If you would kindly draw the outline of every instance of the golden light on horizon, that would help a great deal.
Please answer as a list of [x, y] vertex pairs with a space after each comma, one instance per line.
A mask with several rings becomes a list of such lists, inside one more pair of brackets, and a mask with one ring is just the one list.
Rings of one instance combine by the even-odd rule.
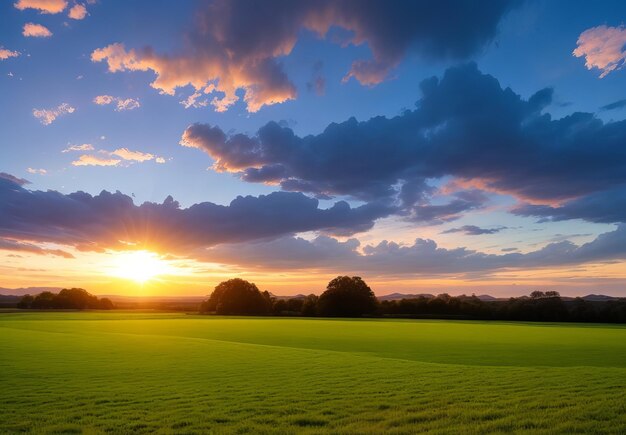
[[142, 251], [123, 252], [116, 255], [111, 264], [111, 269], [108, 273], [112, 276], [129, 280], [142, 284], [148, 281], [156, 278], [160, 275], [168, 273], [170, 266], [165, 260], [161, 259], [159, 255], [149, 251], [142, 250]]

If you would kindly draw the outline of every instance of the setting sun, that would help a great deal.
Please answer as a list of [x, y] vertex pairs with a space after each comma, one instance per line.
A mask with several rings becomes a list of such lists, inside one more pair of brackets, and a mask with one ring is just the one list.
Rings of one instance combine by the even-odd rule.
[[113, 262], [110, 274], [113, 276], [134, 281], [142, 284], [152, 279], [165, 272], [169, 266], [165, 261], [160, 258], [157, 254], [147, 251], [134, 251], [117, 254]]

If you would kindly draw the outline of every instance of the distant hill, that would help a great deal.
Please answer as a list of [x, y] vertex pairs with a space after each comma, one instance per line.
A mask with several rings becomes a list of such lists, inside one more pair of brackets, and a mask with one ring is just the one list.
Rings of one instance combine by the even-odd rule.
[[0, 295], [11, 296], [23, 296], [27, 294], [34, 295], [47, 291], [57, 293], [63, 288], [59, 287], [37, 287], [17, 288], [13, 289], [0, 287]]
[[413, 299], [421, 297], [430, 298], [434, 298], [435, 296], [436, 295], [426, 293], [422, 294], [407, 294], [397, 293], [387, 294], [389, 295], [378, 296], [379, 301], [386, 301], [406, 299]]
[[490, 295], [485, 294], [483, 295], [478, 295], [477, 298], [483, 301], [493, 301], [502, 300], [502, 298], [497, 298]]
[[584, 296], [581, 298], [587, 301], [603, 301], [618, 300], [622, 298], [605, 295], [599, 294], [600, 295], [595, 294], [592, 294]]

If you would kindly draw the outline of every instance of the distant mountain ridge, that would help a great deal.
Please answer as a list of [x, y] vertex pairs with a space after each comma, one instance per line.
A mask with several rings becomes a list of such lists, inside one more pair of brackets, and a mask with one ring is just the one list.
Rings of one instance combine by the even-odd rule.
[[34, 295], [47, 291], [54, 292], [59, 292], [63, 287], [35, 287], [17, 288], [13, 289], [0, 287], [0, 295], [11, 296], [23, 296], [27, 294]]
[[[430, 298], [435, 298], [436, 296], [428, 293], [414, 294], [394, 293], [376, 297], [381, 301], [388, 301], [406, 299], [412, 299], [421, 297]], [[607, 301], [623, 299], [625, 297], [621, 297], [598, 294], [591, 294], [580, 297], [581, 299], [592, 302]], [[509, 297], [496, 297], [486, 294], [484, 294], [475, 296], [482, 301], [501, 301], [509, 299]], [[560, 296], [564, 300], [574, 300], [576, 297], [564, 296]]]
[[[96, 295], [120, 301], [129, 300], [157, 300], [173, 302], [178, 301], [198, 302], [208, 298], [208, 295], [196, 296], [178, 296], [174, 295], [158, 296], [132, 296], [108, 294], [106, 295]], [[15, 289], [0, 287], [0, 296], [23, 296], [27, 294], [35, 295], [45, 291], [49, 291], [55, 293], [60, 291], [63, 287], [35, 287], [15, 288]], [[435, 299], [436, 295], [429, 293], [407, 294], [398, 292], [385, 295], [377, 296], [378, 300], [383, 301], [389, 301], [405, 299], [413, 299], [422, 297]], [[624, 297], [596, 294], [591, 293], [580, 298], [592, 302], [599, 302], [623, 299]], [[510, 297], [496, 297], [486, 294], [476, 295], [481, 301], [491, 301], [506, 300]], [[297, 298], [302, 299], [307, 296], [303, 294], [289, 295], [275, 295], [270, 292], [271, 296], [277, 299], [284, 299], [284, 300]], [[560, 296], [564, 300], [574, 300], [576, 297], [564, 296]]]

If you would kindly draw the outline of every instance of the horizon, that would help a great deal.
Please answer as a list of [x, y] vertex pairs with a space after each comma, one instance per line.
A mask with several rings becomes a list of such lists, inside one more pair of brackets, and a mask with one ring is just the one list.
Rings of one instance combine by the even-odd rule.
[[534, 290], [551, 290], [572, 297], [594, 294], [626, 297], [626, 32], [626, 2], [584, 3], [509, 0], [448, 9], [443, 5], [361, 3], [347, 11], [338, 3], [294, 3], [292, 9], [270, 2], [259, 15], [247, 2], [131, 3], [17, 0], [0, 4], [0, 86], [3, 91], [0, 131], [0, 287], [12, 289], [34, 287], [83, 288], [96, 295], [175, 297], [205, 297], [222, 281], [239, 276], [278, 296], [321, 293], [336, 275], [361, 276], [377, 295], [431, 293], [523, 296]]

